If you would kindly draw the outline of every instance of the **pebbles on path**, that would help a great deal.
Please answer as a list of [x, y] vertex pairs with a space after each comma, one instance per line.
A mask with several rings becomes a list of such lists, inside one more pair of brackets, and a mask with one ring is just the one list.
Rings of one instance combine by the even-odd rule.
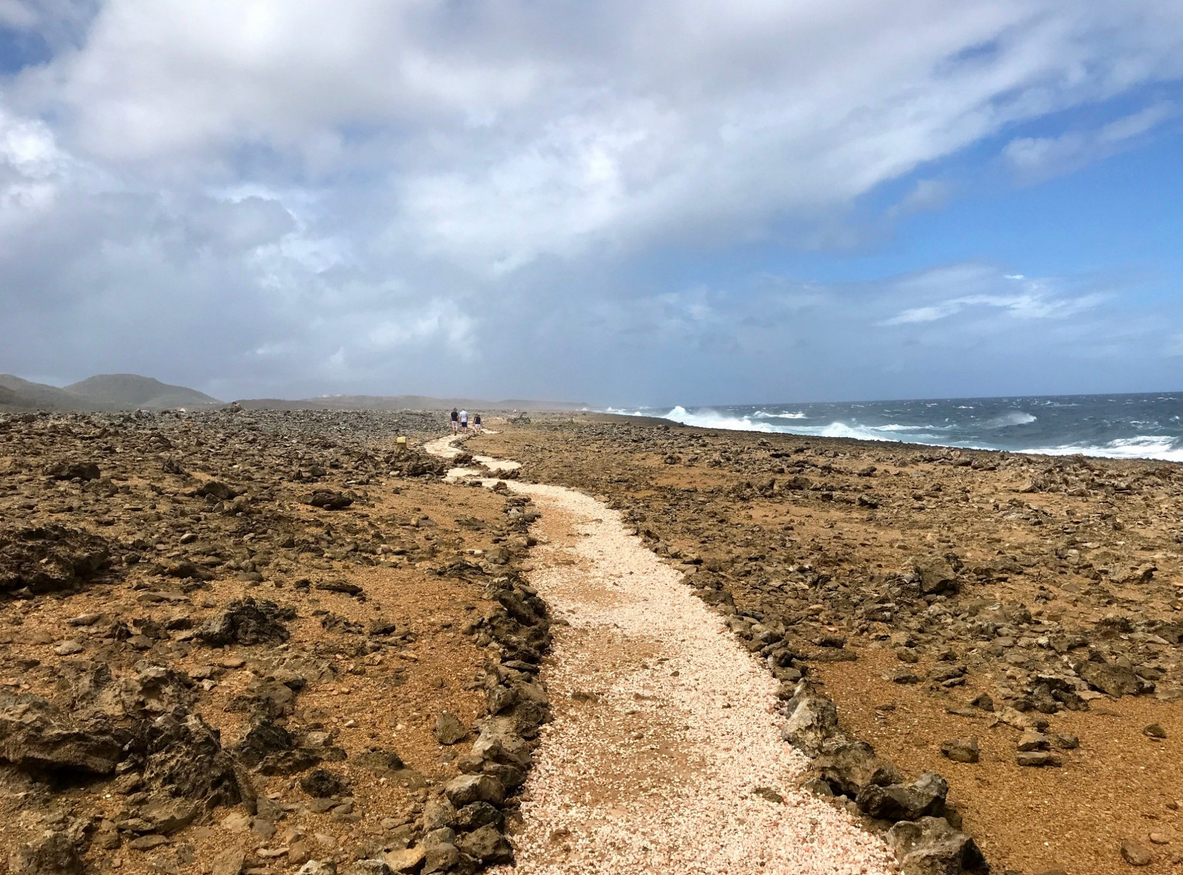
[[680, 582], [680, 575], [626, 532], [619, 514], [593, 498], [562, 487], [515, 483], [509, 488], [531, 496], [544, 513], [535, 530], [542, 541], [530, 582], [564, 623], [555, 624], [553, 650], [542, 673], [554, 710], [554, 721], [546, 726], [522, 799], [523, 829], [513, 838], [517, 853], [515, 875], [555, 875], [569, 872], [622, 874], [655, 872], [862, 875], [893, 872], [892, 856], [882, 841], [860, 829], [851, 817], [796, 786], [794, 778], [806, 764], [804, 758], [781, 739], [775, 680], [741, 647], [719, 619]]

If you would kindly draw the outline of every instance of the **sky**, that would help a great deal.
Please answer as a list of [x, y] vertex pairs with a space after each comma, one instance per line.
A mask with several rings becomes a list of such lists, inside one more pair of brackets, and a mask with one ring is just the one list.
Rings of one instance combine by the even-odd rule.
[[135, 372], [194, 387], [222, 399], [366, 393], [567, 400], [641, 406], [1183, 390], [1183, 4], [1173, 0], [892, 0], [550, 0], [0, 0], [0, 371], [60, 385], [98, 373]]

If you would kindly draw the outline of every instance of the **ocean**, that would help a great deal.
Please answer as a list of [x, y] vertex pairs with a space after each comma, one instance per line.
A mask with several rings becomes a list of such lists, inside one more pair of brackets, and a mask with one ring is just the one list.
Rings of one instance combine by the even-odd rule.
[[1051, 455], [1081, 454], [1109, 458], [1141, 458], [1183, 462], [1183, 393], [955, 399], [734, 406], [621, 409], [609, 408], [606, 412], [664, 418], [678, 423], [709, 428], [902, 442], [937, 446], [1000, 450]]

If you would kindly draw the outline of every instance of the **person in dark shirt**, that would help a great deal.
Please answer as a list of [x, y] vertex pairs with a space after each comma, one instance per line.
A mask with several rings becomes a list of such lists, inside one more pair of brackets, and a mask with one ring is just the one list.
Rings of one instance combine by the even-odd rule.
[[453, 434], [458, 434], [459, 428], [459, 416], [457, 408], [453, 408], [451, 412], [451, 422]]

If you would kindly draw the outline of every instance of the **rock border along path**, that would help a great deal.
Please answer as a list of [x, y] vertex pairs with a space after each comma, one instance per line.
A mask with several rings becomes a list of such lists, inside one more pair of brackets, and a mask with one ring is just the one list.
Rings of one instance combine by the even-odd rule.
[[[552, 652], [541, 673], [551, 698], [554, 720], [544, 728], [522, 799], [523, 828], [513, 837], [517, 866], [496, 871], [521, 875], [557, 875], [561, 873], [765, 873], [769, 875], [876, 875], [895, 871], [894, 856], [880, 839], [862, 830], [851, 817], [796, 786], [794, 778], [807, 765], [804, 757], [780, 737], [784, 719], [777, 711], [777, 683], [669, 566], [626, 531], [619, 514], [594, 498], [562, 487], [510, 481], [509, 489], [530, 496], [543, 514], [534, 531], [539, 543], [528, 579], [555, 615]], [[450, 457], [457, 454], [450, 436], [425, 445], [426, 451]], [[457, 470], [459, 478], [477, 473]]]

